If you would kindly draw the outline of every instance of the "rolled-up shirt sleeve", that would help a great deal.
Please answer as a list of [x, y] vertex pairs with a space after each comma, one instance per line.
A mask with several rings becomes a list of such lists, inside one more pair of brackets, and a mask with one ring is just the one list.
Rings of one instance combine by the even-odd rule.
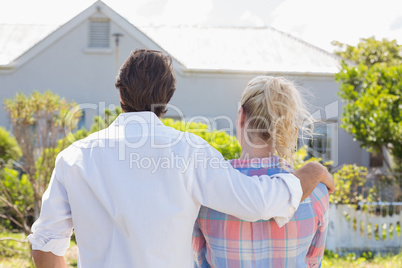
[[35, 222], [32, 227], [32, 234], [28, 235], [28, 240], [31, 242], [33, 250], [38, 250], [46, 252], [51, 252], [58, 256], [63, 256], [70, 245], [70, 238], [72, 234], [73, 224], [72, 226], [71, 211], [67, 193], [62, 183], [58, 179], [54, 170], [49, 184], [47, 189], [43, 195], [42, 200], [42, 206], [40, 216]]
[[[195, 162], [195, 175], [189, 186], [192, 196], [202, 205], [224, 213], [232, 215], [246, 221], [267, 220], [274, 217], [280, 227], [287, 223], [298, 208], [303, 193], [299, 179], [293, 175], [283, 173], [272, 176], [247, 176], [235, 169], [227, 162], [222, 161], [222, 155], [212, 147], [202, 151], [201, 156], [195, 157], [204, 167], [198, 168]], [[217, 161], [221, 164], [216, 165]]]

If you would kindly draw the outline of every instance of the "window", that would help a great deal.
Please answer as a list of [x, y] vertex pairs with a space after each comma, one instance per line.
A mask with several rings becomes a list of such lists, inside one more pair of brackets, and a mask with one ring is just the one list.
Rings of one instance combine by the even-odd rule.
[[335, 121], [323, 121], [314, 124], [314, 133], [313, 138], [307, 139], [302, 139], [298, 141], [300, 146], [308, 145], [308, 153], [309, 157], [315, 157], [320, 158], [324, 161], [333, 161], [333, 165], [337, 165], [338, 161], [338, 123]]
[[109, 48], [110, 46], [110, 21], [107, 19], [93, 19], [95, 20], [90, 20], [89, 43], [89, 48]]

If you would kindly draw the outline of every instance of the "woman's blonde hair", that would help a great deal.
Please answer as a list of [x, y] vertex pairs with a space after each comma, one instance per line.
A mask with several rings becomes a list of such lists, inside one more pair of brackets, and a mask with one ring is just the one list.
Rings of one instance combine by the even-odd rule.
[[241, 104], [246, 115], [246, 125], [249, 140], [257, 139], [266, 142], [272, 141], [279, 157], [287, 160], [293, 163], [293, 154], [297, 148], [297, 141], [300, 133], [306, 132], [312, 132], [312, 129], [304, 129], [302, 125], [307, 125], [312, 126], [313, 121], [309, 113], [306, 108], [306, 104], [300, 93], [296, 88], [293, 83], [281, 77], [259, 76], [250, 81], [243, 93], [241, 100]]

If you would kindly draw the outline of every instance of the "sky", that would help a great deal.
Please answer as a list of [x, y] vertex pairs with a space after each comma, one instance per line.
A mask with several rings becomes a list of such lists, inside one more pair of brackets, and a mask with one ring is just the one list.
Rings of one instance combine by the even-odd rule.
[[[334, 48], [330, 43], [335, 40], [352, 45], [356, 45], [360, 38], [367, 38], [373, 36], [378, 39], [385, 38], [391, 40], [395, 39], [402, 45], [402, 0], [246, 0], [130, 0], [104, 0], [105, 3], [135, 25], [189, 25], [257, 27], [270, 26], [299, 38], [328, 51], [332, 52]], [[0, 23], [45, 24], [61, 25], [95, 2], [94, 0], [0, 0]]]

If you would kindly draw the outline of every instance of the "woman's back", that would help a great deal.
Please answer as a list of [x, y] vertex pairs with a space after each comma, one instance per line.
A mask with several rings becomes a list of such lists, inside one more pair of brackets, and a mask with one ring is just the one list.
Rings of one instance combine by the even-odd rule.
[[[205, 207], [201, 208], [194, 230], [193, 239], [193, 248], [195, 256], [196, 267], [301, 267], [319, 267], [324, 253], [328, 219], [328, 190], [323, 184], [319, 184], [310, 196], [302, 202], [291, 220], [280, 229], [274, 219], [268, 221], [248, 222], [242, 221], [234, 217]], [[280, 165], [278, 156], [248, 160], [233, 160], [231, 164], [241, 172], [250, 176], [264, 174], [273, 175], [277, 173], [287, 173]]]

